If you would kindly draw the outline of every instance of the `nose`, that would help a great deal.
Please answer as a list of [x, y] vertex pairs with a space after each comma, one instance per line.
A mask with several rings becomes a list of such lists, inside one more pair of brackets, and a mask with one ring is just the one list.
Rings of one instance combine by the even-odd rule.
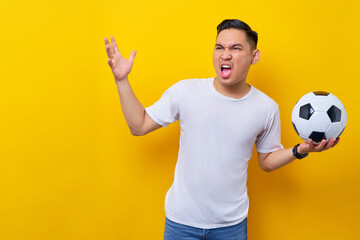
[[230, 51], [225, 49], [222, 54], [221, 57], [222, 60], [228, 60], [232, 58], [232, 56], [230, 52]]

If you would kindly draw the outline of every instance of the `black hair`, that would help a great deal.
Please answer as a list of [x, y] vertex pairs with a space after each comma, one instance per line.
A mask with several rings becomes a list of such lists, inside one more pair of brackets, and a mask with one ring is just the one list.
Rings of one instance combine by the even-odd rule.
[[253, 31], [250, 27], [249, 25], [244, 22], [237, 19], [224, 19], [217, 27], [217, 37], [221, 31], [227, 29], [237, 29], [245, 31], [247, 36], [247, 39], [251, 47], [255, 49], [257, 48], [258, 36], [257, 32]]

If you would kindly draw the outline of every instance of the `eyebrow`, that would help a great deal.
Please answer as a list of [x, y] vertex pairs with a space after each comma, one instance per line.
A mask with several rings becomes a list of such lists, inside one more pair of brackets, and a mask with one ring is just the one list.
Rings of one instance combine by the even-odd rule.
[[[239, 43], [236, 43], [230, 46], [230, 48], [232, 48], [236, 46], [245, 47], [243, 45]], [[223, 45], [219, 43], [216, 43], [215, 46], [218, 46], [223, 47]]]

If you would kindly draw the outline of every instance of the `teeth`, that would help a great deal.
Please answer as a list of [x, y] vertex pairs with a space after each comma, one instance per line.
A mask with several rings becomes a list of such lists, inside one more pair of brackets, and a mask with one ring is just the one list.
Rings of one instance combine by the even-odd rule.
[[228, 65], [222, 65], [222, 68], [232, 68]]

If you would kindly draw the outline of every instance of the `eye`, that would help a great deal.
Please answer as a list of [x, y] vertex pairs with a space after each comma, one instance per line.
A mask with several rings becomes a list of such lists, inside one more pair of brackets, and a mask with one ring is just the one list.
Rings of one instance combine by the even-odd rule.
[[236, 47], [235, 46], [234, 50], [242, 50], [240, 48]]
[[219, 47], [214, 48], [217, 50], [221, 50], [223, 48]]

